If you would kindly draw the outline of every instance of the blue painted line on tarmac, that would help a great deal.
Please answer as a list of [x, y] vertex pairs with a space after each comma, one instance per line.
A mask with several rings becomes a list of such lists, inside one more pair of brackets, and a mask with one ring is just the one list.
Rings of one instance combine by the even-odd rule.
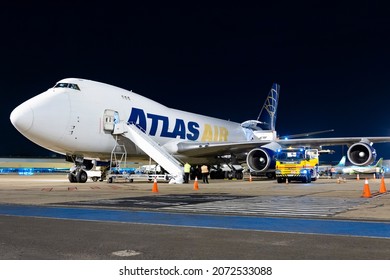
[[265, 231], [295, 233], [338, 235], [379, 238], [390, 238], [390, 223], [386, 222], [352, 221], [338, 220], [324, 220], [292, 218], [264, 217], [230, 216], [199, 214], [166, 213], [158, 212], [134, 211], [81, 208], [70, 208], [12, 205], [0, 205], [0, 215], [49, 218], [91, 221], [102, 221], [146, 224], [212, 228]]

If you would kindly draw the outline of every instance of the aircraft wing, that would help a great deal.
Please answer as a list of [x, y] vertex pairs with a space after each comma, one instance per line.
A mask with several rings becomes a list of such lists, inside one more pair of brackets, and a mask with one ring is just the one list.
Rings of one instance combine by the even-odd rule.
[[244, 142], [203, 142], [185, 141], [178, 143], [178, 148], [177, 152], [189, 156], [195, 156], [220, 155], [234, 153], [246, 152], [254, 148], [273, 143], [282, 147], [297, 146], [301, 146], [317, 148], [324, 146], [351, 145], [358, 142], [373, 143], [390, 142], [390, 137], [346, 137], [340, 138], [312, 138], [290, 139], [278, 139], [273, 141], [265, 140], [256, 140]]
[[257, 147], [271, 143], [269, 140], [262, 140], [260, 141], [236, 142], [202, 142], [186, 141], [178, 143], [178, 153], [188, 156], [198, 156], [219, 155], [223, 155], [231, 153], [237, 153], [244, 152]]
[[293, 139], [277, 140], [276, 142], [283, 146], [300, 146], [315, 147], [326, 146], [347, 145], [351, 145], [358, 142], [373, 143], [381, 143], [390, 142], [390, 137], [343, 137], [343, 138], [340, 137], [336, 138], [309, 138]]

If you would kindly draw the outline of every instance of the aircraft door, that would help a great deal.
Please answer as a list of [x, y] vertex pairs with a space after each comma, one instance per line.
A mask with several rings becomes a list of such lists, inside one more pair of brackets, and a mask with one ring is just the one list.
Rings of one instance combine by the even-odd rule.
[[106, 131], [113, 132], [115, 124], [117, 124], [119, 121], [119, 113], [116, 111], [110, 109], [106, 109], [104, 112], [103, 119], [103, 127], [104, 131]]

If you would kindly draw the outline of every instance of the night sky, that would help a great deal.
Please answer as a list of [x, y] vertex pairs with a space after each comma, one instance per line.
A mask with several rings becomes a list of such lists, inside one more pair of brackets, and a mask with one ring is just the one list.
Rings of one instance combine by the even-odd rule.
[[[256, 118], [273, 81], [281, 85], [277, 124], [278, 135], [283, 135], [330, 129], [336, 131], [317, 137], [368, 136], [390, 136], [390, 115], [388, 111], [390, 100], [390, 17], [389, 8], [372, 1], [333, 5], [326, 1], [314, 1], [299, 5], [294, 1], [260, 1], [255, 5], [244, 5], [242, 1], [200, 5], [193, 1], [182, 1], [180, 5], [171, 5], [163, 0], [160, 5], [144, 1], [123, 1], [127, 5], [114, 4], [113, 0], [99, 4], [91, 1], [90, 6], [79, 1], [52, 1], [45, 3], [33, 1], [14, 1], [10, 4], [1, 3], [0, 16], [1, 41], [0, 45], [2, 144], [0, 148], [0, 156], [52, 156], [51, 152], [39, 147], [23, 137], [10, 123], [9, 116], [13, 108], [24, 101], [46, 90], [62, 78], [73, 77], [95, 80], [131, 90], [171, 107], [239, 122]], [[376, 144], [378, 155], [390, 158], [390, 144]]]

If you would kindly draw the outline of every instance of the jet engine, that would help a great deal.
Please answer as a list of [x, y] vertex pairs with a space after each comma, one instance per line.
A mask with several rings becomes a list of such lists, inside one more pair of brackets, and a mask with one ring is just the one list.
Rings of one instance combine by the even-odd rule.
[[252, 171], [261, 172], [267, 171], [270, 168], [274, 168], [275, 164], [273, 157], [274, 152], [272, 150], [264, 148], [255, 148], [250, 151], [247, 155], [246, 161], [248, 166]]
[[375, 150], [370, 144], [370, 143], [363, 142], [359, 142], [350, 146], [347, 152], [347, 156], [350, 162], [354, 165], [360, 166], [364, 166], [372, 164], [375, 160], [377, 155]]

